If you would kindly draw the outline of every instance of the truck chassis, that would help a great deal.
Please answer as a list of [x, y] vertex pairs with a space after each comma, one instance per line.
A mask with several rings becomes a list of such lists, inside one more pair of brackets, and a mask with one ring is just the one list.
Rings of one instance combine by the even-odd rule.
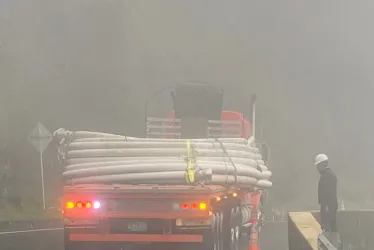
[[[242, 205], [240, 198], [244, 191], [232, 189], [227, 189], [221, 186], [199, 187], [187, 187], [149, 186], [143, 187], [126, 185], [118, 187], [104, 186], [98, 187], [83, 186], [65, 187], [64, 203], [70, 208], [64, 210], [65, 225], [64, 229], [65, 239], [65, 250], [96, 249], [125, 249], [132, 248], [141, 249], [158, 246], [165, 248], [178, 247], [178, 249], [186, 247], [191, 248], [219, 250], [227, 249], [238, 250], [242, 227], [248, 218], [243, 218], [243, 209], [249, 211], [249, 205]], [[91, 204], [99, 201], [102, 205], [99, 209], [95, 209]], [[112, 206], [108, 205], [111, 200], [117, 200], [117, 205]], [[179, 208], [172, 211], [173, 204], [181, 204]], [[87, 197], [86, 205], [81, 201], [83, 197]], [[121, 203], [133, 202], [121, 207]], [[189, 202], [196, 201], [196, 205]]]

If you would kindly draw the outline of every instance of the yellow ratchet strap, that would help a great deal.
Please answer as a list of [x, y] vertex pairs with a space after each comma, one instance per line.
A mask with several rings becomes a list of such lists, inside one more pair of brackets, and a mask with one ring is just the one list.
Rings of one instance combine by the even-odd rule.
[[194, 152], [190, 140], [188, 140], [186, 141], [187, 153], [187, 168], [185, 174], [185, 176], [186, 182], [190, 184], [194, 183], [195, 177], [194, 175], [195, 173], [196, 164]]

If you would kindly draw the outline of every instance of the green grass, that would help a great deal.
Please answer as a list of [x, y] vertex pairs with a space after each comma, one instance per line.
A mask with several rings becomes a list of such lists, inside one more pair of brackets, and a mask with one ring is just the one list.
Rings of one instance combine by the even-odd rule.
[[[11, 174], [6, 186], [8, 190], [8, 199], [4, 199], [0, 200], [0, 221], [13, 220], [27, 220], [52, 219], [61, 218], [61, 213], [55, 208], [59, 208], [59, 199], [61, 192], [62, 184], [60, 183], [61, 171], [58, 167], [50, 168], [46, 163], [44, 172], [45, 186], [45, 196], [47, 209], [43, 211], [42, 198], [41, 178], [39, 169], [35, 166], [30, 166], [24, 163], [22, 168], [14, 169], [14, 173]], [[9, 201], [9, 197], [17, 197], [21, 199], [23, 204], [23, 209], [18, 208]], [[48, 209], [51, 207], [55, 207], [52, 209]]]
[[45, 198], [46, 196], [46, 210], [43, 210], [42, 199], [42, 194], [40, 186], [38, 182], [29, 183], [25, 182], [14, 182], [17, 184], [12, 187], [8, 197], [17, 197], [21, 198], [23, 207], [21, 208], [17, 207], [17, 205], [9, 201], [9, 199], [4, 199], [0, 200], [0, 221], [15, 220], [27, 220], [50, 219], [55, 219], [61, 217], [61, 213], [62, 212], [58, 211], [59, 205], [58, 200], [59, 196], [56, 189], [50, 188], [46, 189]]
[[61, 218], [61, 213], [58, 211], [50, 209], [46, 209], [45, 211], [39, 206], [35, 206], [28, 204], [27, 204], [21, 209], [16, 208], [12, 205], [8, 204], [6, 204], [1, 208], [0, 209], [0, 221], [5, 221], [26, 220], [30, 220], [51, 219], [57, 219]]

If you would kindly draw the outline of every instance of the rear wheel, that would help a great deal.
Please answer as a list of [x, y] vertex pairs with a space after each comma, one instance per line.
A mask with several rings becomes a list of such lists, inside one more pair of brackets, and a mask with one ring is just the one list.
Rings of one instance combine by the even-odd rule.
[[220, 216], [218, 212], [217, 212], [213, 214], [212, 219], [212, 245], [208, 247], [207, 247], [204, 249], [218, 250], [220, 249], [219, 242], [220, 238], [219, 231], [220, 220]]
[[220, 250], [224, 250], [225, 236], [224, 231], [225, 233], [223, 220], [224, 218], [224, 213], [221, 212], [217, 214], [219, 214], [219, 218], [218, 233], [218, 249]]
[[212, 217], [212, 225], [213, 241], [213, 245], [212, 249], [214, 250], [218, 250], [218, 241], [219, 237], [218, 232], [218, 226], [217, 213], [215, 213]]
[[240, 236], [240, 219], [241, 221], [240, 214], [237, 208], [233, 208], [231, 211], [230, 216], [230, 250], [239, 250], [240, 246], [239, 242]]

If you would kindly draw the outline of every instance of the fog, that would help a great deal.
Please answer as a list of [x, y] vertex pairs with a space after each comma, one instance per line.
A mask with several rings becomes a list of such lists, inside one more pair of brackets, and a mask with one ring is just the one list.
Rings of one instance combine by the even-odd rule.
[[[316, 193], [318, 176], [312, 161], [315, 155], [322, 152], [329, 155], [331, 167], [339, 177], [339, 197], [350, 204], [365, 207], [373, 205], [371, 180], [374, 175], [372, 168], [373, 134], [374, 123], [371, 114], [374, 73], [374, 33], [370, 26], [374, 19], [372, 15], [374, 3], [369, 1], [304, 1], [192, 0], [79, 0], [50, 0], [20, 1], [0, 0], [0, 144], [12, 149], [13, 158], [25, 160], [14, 160], [14, 168], [23, 172], [38, 171], [37, 155], [25, 138], [39, 120], [51, 131], [60, 127], [130, 134], [142, 136], [145, 99], [153, 92], [162, 87], [181, 82], [192, 81], [209, 82], [225, 88], [225, 109], [247, 110], [250, 93], [258, 93], [258, 126], [262, 128], [263, 137], [270, 149], [269, 167], [273, 172], [272, 202], [277, 206], [284, 206], [288, 209], [315, 208], [317, 203]], [[171, 108], [166, 101], [158, 100], [153, 108], [166, 115]], [[51, 148], [47, 160], [54, 157]], [[24, 166], [21, 162], [32, 162], [31, 166]]]

